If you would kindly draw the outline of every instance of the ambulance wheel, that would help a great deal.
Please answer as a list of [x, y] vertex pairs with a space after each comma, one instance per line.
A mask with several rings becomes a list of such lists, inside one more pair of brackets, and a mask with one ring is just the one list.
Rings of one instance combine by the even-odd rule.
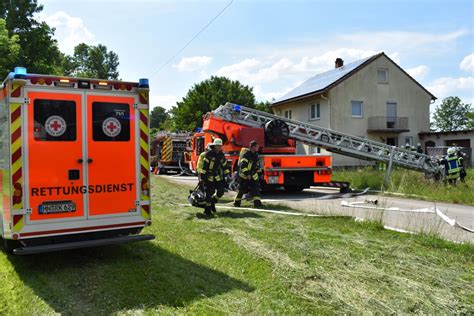
[[5, 239], [3, 240], [4, 248], [5, 252], [9, 254], [13, 254], [13, 250], [18, 247], [16, 241], [7, 239]]

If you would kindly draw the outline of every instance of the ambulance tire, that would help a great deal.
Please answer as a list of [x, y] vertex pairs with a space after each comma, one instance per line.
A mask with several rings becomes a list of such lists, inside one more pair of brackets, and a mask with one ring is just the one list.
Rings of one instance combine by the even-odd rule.
[[5, 252], [9, 254], [13, 254], [13, 251], [18, 245], [16, 241], [7, 239], [3, 239], [3, 243]]

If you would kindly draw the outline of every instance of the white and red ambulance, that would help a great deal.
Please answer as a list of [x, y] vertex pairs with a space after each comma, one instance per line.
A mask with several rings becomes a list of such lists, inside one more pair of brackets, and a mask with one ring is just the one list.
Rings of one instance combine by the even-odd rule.
[[138, 235], [144, 227], [151, 224], [150, 208], [149, 159], [149, 88], [147, 79], [142, 79], [138, 82], [128, 82], [28, 74], [25, 68], [17, 67], [6, 79], [1, 86], [0, 105], [0, 231], [7, 251], [17, 254], [25, 254], [153, 239], [154, 235]]

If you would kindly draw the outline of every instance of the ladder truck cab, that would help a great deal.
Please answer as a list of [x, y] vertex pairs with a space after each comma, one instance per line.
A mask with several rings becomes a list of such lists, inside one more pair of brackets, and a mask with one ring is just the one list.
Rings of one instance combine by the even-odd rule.
[[[273, 119], [265, 124], [254, 126], [249, 126], [244, 123], [233, 121], [214, 112], [209, 112], [204, 116], [202, 130], [194, 135], [191, 144], [191, 155], [189, 163], [191, 170], [195, 171], [199, 155], [216, 136], [224, 141], [223, 151], [227, 159], [231, 164], [233, 171], [237, 170], [239, 156], [242, 148], [248, 147], [251, 140], [256, 140], [260, 147], [259, 151], [261, 163], [264, 173], [264, 189], [270, 190], [282, 187], [286, 190], [296, 192], [312, 186], [322, 186], [339, 187], [343, 193], [349, 190], [349, 183], [343, 182], [331, 182], [332, 171], [331, 166], [331, 156], [318, 154], [312, 155], [296, 155], [296, 140], [289, 136], [290, 132], [287, 123], [277, 118]], [[233, 105], [237, 111], [241, 106]]]
[[142, 229], [151, 223], [150, 209], [149, 160], [149, 88], [147, 79], [141, 79], [137, 82], [128, 82], [28, 74], [25, 68], [17, 67], [2, 84], [0, 98], [0, 231], [6, 250], [15, 254], [28, 254], [152, 239], [154, 235], [139, 235]]

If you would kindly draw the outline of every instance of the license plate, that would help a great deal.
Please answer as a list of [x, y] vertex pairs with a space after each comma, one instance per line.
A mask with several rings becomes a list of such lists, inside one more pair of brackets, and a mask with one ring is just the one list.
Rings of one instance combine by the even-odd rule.
[[278, 184], [279, 182], [279, 176], [269, 176], [268, 179], [269, 184]]
[[64, 213], [68, 213], [75, 212], [76, 210], [76, 206], [74, 202], [70, 201], [53, 201], [51, 202], [44, 202], [43, 204], [39, 205], [39, 214], [51, 214]]

